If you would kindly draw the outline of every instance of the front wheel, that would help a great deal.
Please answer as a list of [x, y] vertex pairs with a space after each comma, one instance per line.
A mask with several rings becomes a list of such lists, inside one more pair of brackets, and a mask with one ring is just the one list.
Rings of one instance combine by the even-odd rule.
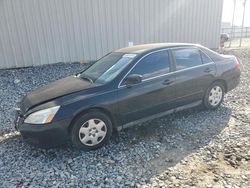
[[109, 118], [104, 114], [100, 112], [93, 111], [86, 114], [76, 120], [71, 131], [71, 139], [73, 146], [80, 149], [87, 150], [93, 150], [101, 147], [106, 144], [109, 140], [111, 136], [112, 132], [112, 124]]
[[208, 88], [205, 95], [203, 102], [204, 106], [208, 109], [214, 109], [218, 108], [221, 104], [223, 100], [225, 92], [225, 88], [223, 83], [219, 82], [215, 82], [210, 86]]

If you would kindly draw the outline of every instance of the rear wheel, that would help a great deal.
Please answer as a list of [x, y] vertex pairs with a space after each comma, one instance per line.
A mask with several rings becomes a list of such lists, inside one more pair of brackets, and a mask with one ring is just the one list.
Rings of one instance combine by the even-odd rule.
[[203, 103], [204, 103], [204, 106], [208, 109], [214, 109], [218, 108], [221, 104], [223, 100], [225, 92], [225, 88], [223, 83], [219, 82], [215, 82], [210, 86], [209, 87], [206, 92]]
[[74, 146], [80, 149], [87, 150], [93, 150], [101, 147], [106, 144], [109, 140], [111, 136], [112, 132], [112, 124], [109, 118], [104, 114], [100, 112], [93, 111], [86, 114], [76, 120], [71, 131], [71, 139], [73, 146]]

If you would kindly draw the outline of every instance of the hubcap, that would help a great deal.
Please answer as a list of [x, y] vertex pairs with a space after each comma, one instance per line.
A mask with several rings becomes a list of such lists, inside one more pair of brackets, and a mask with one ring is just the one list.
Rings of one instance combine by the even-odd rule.
[[79, 138], [81, 142], [85, 145], [89, 146], [93, 146], [99, 144], [105, 137], [107, 132], [107, 128], [105, 123], [102, 120], [98, 119], [90, 119], [83, 124], [79, 130]]
[[222, 90], [223, 89], [219, 86], [216, 86], [212, 88], [209, 94], [209, 101], [210, 105], [215, 106], [219, 104], [221, 102], [223, 93]]

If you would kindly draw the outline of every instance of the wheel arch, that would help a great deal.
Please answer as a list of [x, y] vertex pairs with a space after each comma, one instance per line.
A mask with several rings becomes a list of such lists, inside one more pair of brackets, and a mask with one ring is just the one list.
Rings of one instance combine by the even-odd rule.
[[228, 87], [226, 81], [223, 79], [218, 79], [216, 80], [210, 84], [210, 86], [215, 83], [218, 82], [223, 84], [225, 91], [226, 94], [228, 90]]
[[70, 133], [74, 124], [77, 120], [77, 119], [83, 115], [92, 111], [96, 111], [100, 112], [104, 114], [108, 117], [110, 118], [112, 124], [112, 128], [113, 130], [117, 128], [117, 120], [112, 113], [108, 110], [104, 108], [100, 107], [93, 107], [86, 109], [82, 110], [76, 114], [76, 116], [74, 117], [70, 123], [70, 124], [67, 130], [68, 130], [69, 134]]

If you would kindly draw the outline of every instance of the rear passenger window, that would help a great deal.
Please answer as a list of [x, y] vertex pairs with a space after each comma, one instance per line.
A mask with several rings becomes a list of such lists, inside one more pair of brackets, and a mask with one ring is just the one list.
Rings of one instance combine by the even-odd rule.
[[219, 55], [221, 54], [216, 53], [216, 52], [209, 49], [203, 47], [202, 50], [215, 62], [224, 60], [222, 59], [224, 58]]
[[198, 49], [190, 48], [182, 48], [180, 49], [176, 49], [172, 50], [175, 59], [176, 65], [176, 69], [179, 70], [180, 70], [192, 67], [197, 66], [202, 64], [201, 56], [199, 51]]
[[212, 62], [211, 58], [207, 56], [204, 52], [200, 51], [201, 56], [203, 64], [210, 63]]
[[131, 74], [138, 74], [143, 76], [143, 79], [151, 78], [152, 77], [167, 73], [170, 71], [170, 65], [169, 58], [167, 50], [165, 50], [163, 51], [155, 52], [147, 56], [140, 61], [134, 68], [130, 73]]

